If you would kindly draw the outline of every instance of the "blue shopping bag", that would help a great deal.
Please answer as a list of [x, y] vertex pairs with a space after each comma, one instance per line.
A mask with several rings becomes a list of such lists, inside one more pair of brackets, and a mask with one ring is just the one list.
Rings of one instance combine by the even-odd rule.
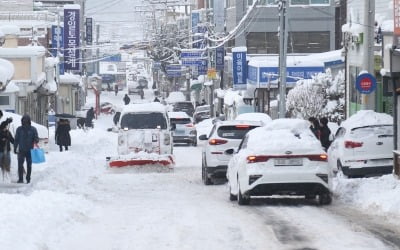
[[45, 153], [43, 149], [39, 148], [33, 148], [32, 150], [31, 148], [31, 153], [32, 163], [41, 163], [45, 162]]

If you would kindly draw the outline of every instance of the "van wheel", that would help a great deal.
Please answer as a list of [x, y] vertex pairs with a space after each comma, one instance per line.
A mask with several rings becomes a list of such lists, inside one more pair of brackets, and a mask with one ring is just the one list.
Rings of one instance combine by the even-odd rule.
[[318, 201], [320, 205], [328, 205], [332, 203], [332, 197], [330, 193], [323, 193], [318, 196]]

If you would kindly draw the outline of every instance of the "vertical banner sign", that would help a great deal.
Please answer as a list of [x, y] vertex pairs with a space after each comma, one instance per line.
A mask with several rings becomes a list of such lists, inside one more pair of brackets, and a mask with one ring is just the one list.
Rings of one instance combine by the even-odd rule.
[[86, 44], [88, 45], [92, 45], [93, 41], [93, 18], [86, 18]]
[[[63, 31], [63, 27], [59, 27], [55, 25], [53, 25], [52, 28], [52, 46], [51, 53], [55, 58], [57, 55], [57, 48], [59, 45], [60, 51], [60, 52], [62, 55], [64, 50], [63, 35], [64, 35]], [[63, 75], [64, 73], [64, 64], [61, 60], [59, 66], [60, 70], [60, 74]], [[57, 43], [57, 39], [59, 43], [58, 45]]]
[[225, 53], [224, 51], [224, 47], [223, 45], [221, 46], [216, 48], [216, 52], [215, 57], [216, 55], [216, 70], [221, 71], [225, 70], [224, 69], [224, 57]]
[[199, 22], [200, 22], [200, 14], [197, 12], [192, 12], [191, 17], [191, 21], [192, 33], [197, 33], [198, 31], [197, 27]]
[[225, 13], [224, 2], [226, 1], [218, 0], [214, 0], [214, 2], [213, 11], [214, 15], [215, 31], [219, 33], [223, 33], [224, 32], [225, 20]]
[[396, 47], [400, 45], [400, 0], [393, 0], [394, 8], [394, 28], [393, 45]]
[[236, 89], [246, 89], [247, 67], [247, 63], [246, 59], [247, 49], [246, 47], [236, 47], [232, 48], [232, 55], [233, 75], [233, 88]]
[[80, 70], [79, 60], [80, 52], [79, 54], [80, 40], [80, 17], [79, 19], [80, 10], [79, 6], [75, 8], [75, 5], [71, 5], [71, 9], [64, 9], [64, 55], [65, 67], [64, 65], [65, 70]]

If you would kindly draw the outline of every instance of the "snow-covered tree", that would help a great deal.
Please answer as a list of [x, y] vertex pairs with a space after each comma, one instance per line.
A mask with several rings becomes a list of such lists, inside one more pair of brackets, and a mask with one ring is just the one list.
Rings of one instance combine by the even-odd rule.
[[331, 121], [337, 122], [343, 120], [344, 116], [344, 93], [345, 89], [344, 78], [344, 72], [340, 71], [333, 79], [330, 69], [327, 69], [325, 73], [320, 73], [311, 79], [299, 80], [294, 88], [290, 90], [287, 96], [286, 105], [287, 109], [293, 117], [307, 119], [310, 117], [326, 117]]

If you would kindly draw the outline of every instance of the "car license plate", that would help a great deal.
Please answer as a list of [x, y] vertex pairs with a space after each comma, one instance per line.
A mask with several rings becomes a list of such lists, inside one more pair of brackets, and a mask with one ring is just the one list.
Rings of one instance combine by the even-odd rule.
[[302, 163], [302, 159], [300, 158], [276, 158], [278, 159], [274, 159], [274, 165], [277, 166], [299, 166], [303, 165]]

